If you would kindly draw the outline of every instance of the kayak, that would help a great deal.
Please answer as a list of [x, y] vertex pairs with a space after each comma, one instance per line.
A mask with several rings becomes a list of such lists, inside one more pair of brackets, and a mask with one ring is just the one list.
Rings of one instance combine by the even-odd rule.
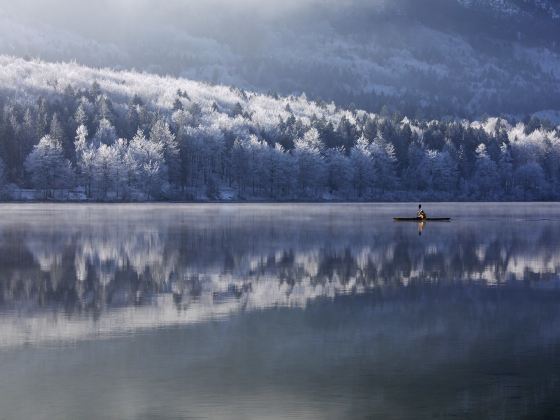
[[408, 221], [421, 222], [425, 221], [440, 222], [444, 222], [449, 221], [452, 219], [450, 218], [427, 218], [423, 219], [416, 217], [410, 218], [400, 217], [396, 217], [395, 216], [394, 221], [400, 221], [398, 222], [404, 221]]

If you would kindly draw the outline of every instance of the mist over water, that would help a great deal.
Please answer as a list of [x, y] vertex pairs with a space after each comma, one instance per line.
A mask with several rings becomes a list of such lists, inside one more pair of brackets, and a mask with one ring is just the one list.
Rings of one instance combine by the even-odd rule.
[[412, 214], [416, 205], [344, 205], [150, 205], [144, 206], [4, 205], [0, 225], [0, 405], [6, 418], [95, 418], [361, 418], [506, 417], [557, 414], [560, 343], [559, 323], [560, 208], [555, 204], [424, 204], [429, 216], [451, 216], [451, 223], [393, 223], [392, 217]]

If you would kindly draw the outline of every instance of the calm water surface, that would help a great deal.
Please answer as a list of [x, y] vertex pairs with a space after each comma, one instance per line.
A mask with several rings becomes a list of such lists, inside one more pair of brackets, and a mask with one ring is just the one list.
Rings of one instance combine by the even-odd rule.
[[283, 419], [333, 419], [352, 418], [407, 419], [486, 418], [506, 419], [560, 417], [560, 204], [444, 204], [424, 206], [430, 215], [454, 217], [451, 223], [429, 223], [422, 229], [415, 223], [393, 223], [391, 217], [414, 214], [416, 205], [4, 205], [0, 208], [0, 419]]

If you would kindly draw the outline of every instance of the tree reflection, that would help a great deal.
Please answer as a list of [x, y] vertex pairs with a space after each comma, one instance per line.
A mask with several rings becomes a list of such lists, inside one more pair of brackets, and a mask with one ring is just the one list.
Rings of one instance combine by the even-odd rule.
[[102, 223], [83, 221], [52, 226], [40, 223], [3, 225], [0, 238], [1, 306], [5, 310], [18, 307], [63, 309], [68, 313], [88, 311], [101, 312], [107, 309], [127, 306], [150, 305], [157, 296], [170, 295], [178, 308], [187, 308], [190, 302], [204, 300], [205, 304], [217, 305], [227, 300], [247, 299], [248, 306], [262, 308], [280, 305], [304, 306], [308, 300], [317, 297], [362, 292], [376, 288], [402, 288], [414, 283], [473, 282], [502, 285], [514, 280], [536, 282], [554, 277], [560, 262], [560, 228], [559, 224], [541, 223], [511, 227], [495, 224], [430, 226], [430, 234], [415, 239], [414, 228], [384, 224], [340, 223], [335, 219], [311, 221], [305, 218], [287, 220], [270, 217], [240, 218], [236, 216], [202, 217], [196, 222], [179, 223], [150, 214], [138, 219]]

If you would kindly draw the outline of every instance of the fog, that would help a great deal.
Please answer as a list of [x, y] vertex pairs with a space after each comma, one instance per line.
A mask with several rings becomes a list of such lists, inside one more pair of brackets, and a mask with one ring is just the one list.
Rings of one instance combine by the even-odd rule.
[[[52, 25], [59, 29], [77, 32], [92, 37], [97, 40], [116, 41], [120, 38], [142, 37], [143, 32], [171, 28], [186, 33], [204, 34], [226, 39], [244, 32], [260, 29], [273, 30], [281, 29], [290, 24], [297, 26], [303, 24], [313, 26], [331, 18], [334, 13], [353, 12], [359, 9], [372, 12], [388, 10], [386, 0], [363, 1], [359, 0], [291, 0], [279, 1], [237, 0], [233, 2], [226, 0], [210, 0], [202, 2], [179, 0], [156, 1], [152, 0], [102, 0], [94, 2], [83, 0], [25, 0], [15, 3], [8, 0], [0, 0], [0, 10], [11, 19], [33, 24]], [[169, 41], [163, 35], [159, 42]]]
[[1, 0], [0, 7], [18, 16], [30, 16], [57, 19], [62, 22], [66, 18], [79, 16], [84, 13], [88, 13], [89, 18], [100, 17], [104, 19], [112, 17], [143, 16], [164, 15], [169, 18], [176, 18], [178, 13], [188, 11], [209, 14], [239, 13], [248, 12], [255, 13], [262, 17], [275, 17], [297, 13], [314, 8], [337, 10], [361, 8], [367, 8], [372, 10], [384, 8], [394, 3], [383, 0], [264, 0], [237, 0], [233, 2], [228, 0], [208, 0], [203, 2], [188, 0], [168, 0], [164, 1], [148, 0], [100, 0], [96, 2], [92, 2], [85, 0], [23, 0], [15, 3], [9, 0]]
[[392, 110], [414, 116], [440, 117], [445, 116], [477, 117], [486, 113], [496, 115], [521, 115], [549, 109], [559, 109], [560, 56], [558, 50], [560, 6], [549, 0], [530, 5], [516, 0], [492, 1], [394, 0], [328, 0], [242, 1], [132, 0], [102, 1], [68, 0], [0, 0], [0, 53], [23, 57], [36, 57], [49, 61], [75, 61], [86, 65], [138, 70], [229, 85], [262, 92], [305, 93], [312, 98], [378, 111], [385, 105]]

